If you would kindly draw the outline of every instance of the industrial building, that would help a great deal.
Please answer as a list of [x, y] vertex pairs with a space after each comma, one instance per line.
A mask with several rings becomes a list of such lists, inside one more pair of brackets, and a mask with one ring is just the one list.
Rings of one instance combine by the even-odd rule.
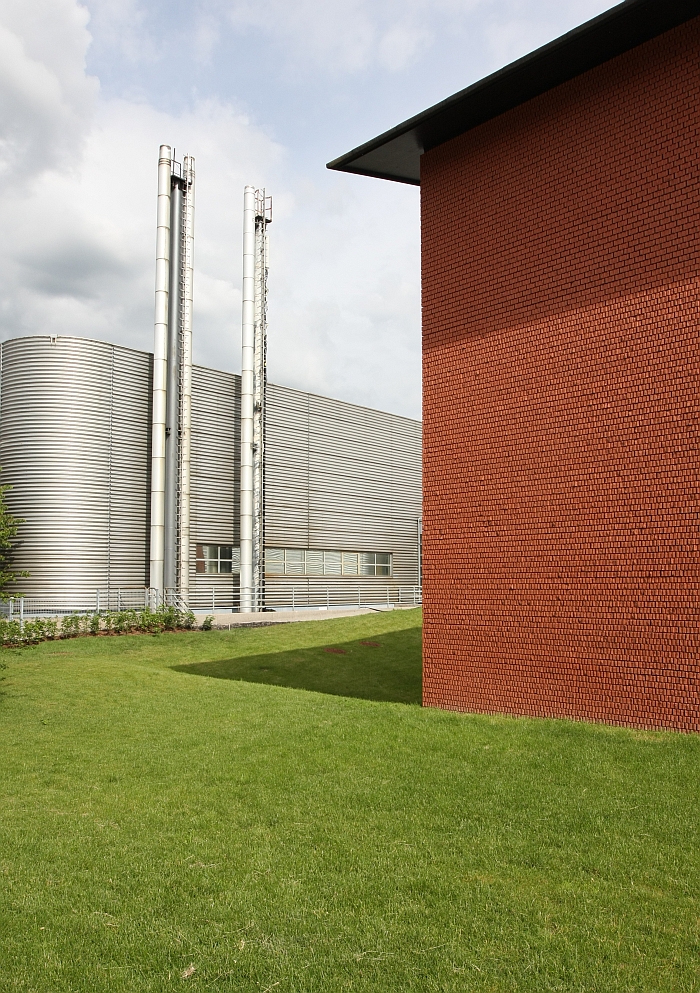
[[[142, 603], [150, 582], [150, 503], [152, 355], [110, 343], [72, 337], [32, 336], [13, 339], [0, 344], [0, 461], [4, 480], [14, 488], [6, 495], [11, 511], [24, 519], [15, 564], [30, 574], [17, 585], [30, 601], [47, 600], [47, 609], [91, 608], [99, 592], [101, 607]], [[418, 421], [268, 383], [266, 458], [266, 591], [268, 607], [387, 602], [410, 602], [419, 595], [419, 523], [421, 499], [421, 425]], [[192, 375], [191, 523], [188, 602], [195, 610], [228, 610], [239, 607], [240, 376], [194, 365]]]
[[267, 382], [265, 327], [269, 198], [245, 188], [242, 376], [192, 364], [194, 160], [173, 161], [168, 145], [160, 147], [154, 353], [72, 336], [35, 335], [7, 340], [0, 345], [0, 461], [10, 510], [22, 519], [14, 566], [30, 574], [16, 584], [28, 613], [112, 608], [169, 602], [208, 612], [420, 602], [421, 422]]
[[698, 108], [700, 104], [700, 2], [696, 0], [629, 0], [329, 164], [330, 168], [412, 184], [421, 187], [424, 372], [424, 703], [449, 709], [573, 718], [649, 727], [700, 731], [700, 563], [698, 470], [700, 405], [700, 171], [698, 167]]

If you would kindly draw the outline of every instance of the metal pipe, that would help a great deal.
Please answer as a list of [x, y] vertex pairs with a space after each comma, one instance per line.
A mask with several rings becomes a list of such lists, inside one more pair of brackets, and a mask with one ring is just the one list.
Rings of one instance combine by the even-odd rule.
[[266, 375], [266, 342], [267, 278], [268, 268], [267, 199], [264, 189], [256, 191], [255, 222], [255, 319], [254, 346], [253, 401], [253, 540], [252, 554], [253, 594], [253, 610], [262, 610], [264, 595], [264, 511], [265, 499], [264, 476]]
[[241, 394], [241, 437], [240, 506], [240, 612], [252, 612], [254, 592], [253, 585], [253, 438], [254, 382], [255, 308], [255, 188], [247, 185], [244, 191], [243, 247]]
[[183, 219], [183, 290], [182, 313], [182, 368], [181, 391], [180, 482], [179, 584], [180, 593], [187, 602], [189, 591], [190, 551], [190, 495], [191, 439], [192, 373], [192, 323], [193, 301], [194, 227], [195, 159], [186, 155], [183, 161], [183, 176], [185, 180]]
[[151, 468], [150, 562], [150, 586], [157, 590], [163, 589], [164, 543], [166, 389], [170, 241], [171, 149], [169, 145], [161, 145], [159, 154], [158, 177], [154, 341], [152, 425], [151, 444], [152, 449]]
[[179, 181], [173, 177], [171, 195], [170, 261], [170, 287], [168, 313], [166, 423], [165, 434], [164, 540], [164, 579], [163, 584], [166, 589], [174, 589], [177, 584], [177, 566], [178, 510], [179, 430], [181, 327], [181, 297], [182, 217], [182, 189]]

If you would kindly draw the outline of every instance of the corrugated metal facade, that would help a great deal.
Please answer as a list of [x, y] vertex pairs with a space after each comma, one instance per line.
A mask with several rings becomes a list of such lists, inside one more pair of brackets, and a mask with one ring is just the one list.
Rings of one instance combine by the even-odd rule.
[[221, 575], [201, 574], [196, 573], [196, 546], [203, 543], [239, 546], [240, 456], [240, 376], [194, 365], [192, 384], [192, 410], [190, 602], [197, 609], [213, 609], [231, 607], [238, 599], [238, 574]]
[[147, 582], [149, 518], [149, 462], [151, 355], [102, 342], [70, 337], [33, 336], [6, 341], [0, 347], [2, 370], [0, 390], [0, 461], [3, 482], [12, 486], [6, 497], [11, 511], [26, 520], [21, 526], [17, 565], [31, 574], [18, 585], [31, 596], [92, 597], [98, 588], [142, 586]]
[[[0, 346], [2, 369], [0, 396], [0, 463], [3, 481], [13, 486], [7, 501], [13, 512], [24, 518], [17, 566], [31, 572], [20, 588], [32, 596], [94, 595], [95, 591], [147, 585], [148, 580], [151, 354], [81, 338], [36, 336], [7, 341]], [[421, 422], [270, 384], [267, 402], [266, 473], [266, 547], [392, 553], [393, 567], [391, 578], [342, 577], [342, 583], [414, 586], [418, 583], [417, 521], [421, 511]], [[193, 367], [191, 498], [191, 604], [199, 609], [224, 608], [237, 604], [238, 575], [197, 573], [197, 544], [239, 546], [240, 376], [197, 366]], [[293, 585], [297, 591], [337, 583], [336, 577], [279, 576], [267, 578], [267, 590], [278, 593]]]
[[[298, 548], [392, 553], [393, 563], [392, 578], [342, 577], [343, 585], [418, 585], [418, 522], [421, 512], [421, 422], [288, 388], [269, 385], [267, 399], [266, 470], [266, 547], [271, 548]], [[265, 590], [272, 593], [286, 586], [321, 588], [340, 581], [334, 577], [268, 577]]]

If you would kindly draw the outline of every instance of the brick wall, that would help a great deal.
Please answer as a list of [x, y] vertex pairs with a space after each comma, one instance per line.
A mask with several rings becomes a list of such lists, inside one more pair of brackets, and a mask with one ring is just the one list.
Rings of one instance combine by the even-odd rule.
[[700, 730], [700, 486], [699, 463], [700, 399], [700, 109], [700, 22], [699, 18], [423, 155], [422, 166], [424, 353], [424, 703], [451, 709], [579, 718], [624, 724]]

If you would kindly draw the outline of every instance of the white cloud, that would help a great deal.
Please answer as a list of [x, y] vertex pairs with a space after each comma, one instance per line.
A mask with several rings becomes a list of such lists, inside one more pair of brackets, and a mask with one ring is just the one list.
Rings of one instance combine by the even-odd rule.
[[213, 101], [203, 102], [177, 118], [141, 104], [124, 101], [102, 101], [84, 141], [83, 150], [72, 171], [45, 171], [23, 198], [10, 198], [3, 208], [15, 233], [4, 262], [7, 271], [0, 317], [3, 336], [40, 331], [101, 337], [150, 349], [152, 336], [156, 169], [158, 145], [167, 140], [179, 151], [197, 153], [197, 287], [202, 343], [206, 354], [232, 365], [236, 351], [234, 340], [220, 342], [235, 331], [230, 311], [240, 266], [239, 209], [243, 186], [250, 176], [264, 175], [280, 157], [280, 150], [231, 108]]
[[[492, 10], [484, 10], [484, 37], [495, 66], [505, 65], [527, 54], [561, 34], [563, 30], [585, 22], [611, 6], [610, 0], [568, 0], [567, 7], [562, 9], [562, 4], [553, 0], [543, 0], [537, 5], [510, 0], [506, 3], [492, 4]], [[569, 22], [563, 29], [561, 22], [564, 11]]]
[[378, 59], [381, 65], [391, 71], [398, 71], [410, 65], [420, 48], [431, 43], [433, 35], [425, 28], [403, 24], [398, 24], [389, 28], [379, 40], [378, 49]]
[[[158, 110], [146, 102], [100, 97], [97, 83], [85, 73], [85, 54], [89, 41], [84, 8], [67, 0], [54, 0], [54, 22], [48, 17], [46, 31], [62, 37], [63, 53], [59, 59], [36, 24], [30, 29], [20, 16], [0, 18], [1, 39], [9, 52], [0, 79], [1, 130], [6, 166], [23, 185], [4, 184], [0, 189], [0, 204], [10, 236], [0, 246], [4, 277], [0, 294], [0, 337], [34, 333], [77, 334], [152, 349], [156, 171], [158, 145], [165, 141], [197, 158], [195, 265], [195, 360], [220, 368], [239, 368], [242, 190], [247, 182], [265, 185], [275, 194], [275, 221], [272, 228], [270, 375], [273, 380], [407, 413], [419, 411], [419, 383], [416, 371], [419, 320], [417, 191], [372, 184], [369, 199], [359, 198], [353, 178], [328, 176], [328, 186], [291, 186], [284, 151], [229, 103], [203, 99], [177, 115]], [[395, 59], [413, 43], [397, 40]]]
[[147, 5], [136, 0], [85, 0], [91, 15], [91, 25], [98, 40], [98, 46], [104, 51], [117, 52], [129, 63], [162, 61], [164, 45], [166, 41], [165, 32], [157, 30], [148, 15]]
[[434, 21], [445, 13], [452, 17], [461, 15], [477, 6], [480, 0], [334, 0], [295, 0], [294, 4], [285, 0], [210, 0], [203, 5], [209, 19], [215, 10], [236, 29], [255, 28], [276, 42], [282, 56], [299, 70], [319, 67], [332, 73], [355, 72], [378, 66], [393, 72], [406, 68], [432, 43]]
[[93, 112], [98, 90], [98, 81], [85, 74], [85, 56], [90, 40], [86, 27], [88, 18], [87, 11], [72, 0], [35, 0], [31, 4], [5, 0], [0, 17], [0, 179], [5, 189], [11, 184], [23, 185], [44, 169], [63, 165], [79, 150], [86, 123]]
[[71, 104], [77, 108], [94, 95], [93, 88], [94, 82], [85, 76], [85, 57], [91, 38], [87, 29], [89, 13], [85, 5], [72, 0], [4, 0], [0, 9], [0, 21], [5, 29], [17, 37], [30, 58], [40, 63], [58, 79], [62, 90]]
[[360, 190], [354, 177], [337, 176], [329, 190], [307, 185], [271, 227], [270, 325], [269, 372], [275, 381], [415, 416], [420, 414], [420, 298], [418, 190], [405, 186], [368, 182], [368, 189]]
[[[181, 84], [192, 60], [217, 72], [249, 42], [260, 46], [260, 87], [268, 86], [280, 114], [297, 114], [300, 89], [283, 93], [279, 66], [314, 77], [314, 87], [327, 87], [342, 109], [352, 82], [332, 90], [341, 75], [365, 73], [361, 81], [388, 79], [372, 72], [393, 73], [400, 86], [408, 85], [417, 64], [441, 87], [445, 62], [461, 86], [469, 82], [465, 38], [493, 69], [610, 5], [610, 0], [273, 0], [201, 0], [175, 19], [166, 0], [86, 0], [94, 20], [78, 0], [3, 0], [0, 9], [0, 203], [7, 235], [0, 244], [0, 336], [51, 332], [97, 337], [146, 349], [152, 348], [156, 170], [158, 144], [166, 141], [197, 159], [194, 332], [196, 361], [235, 371], [240, 361], [241, 188], [248, 182], [266, 186], [276, 199], [271, 244], [269, 372], [274, 381], [412, 415], [420, 411], [419, 193], [411, 188], [343, 175], [295, 174], [289, 154], [240, 112], [233, 96], [196, 100], [193, 88], [175, 94], [192, 103], [171, 113], [155, 107], [149, 86], [161, 85], [164, 65]], [[93, 32], [103, 68], [120, 99], [106, 98], [85, 67]]]

